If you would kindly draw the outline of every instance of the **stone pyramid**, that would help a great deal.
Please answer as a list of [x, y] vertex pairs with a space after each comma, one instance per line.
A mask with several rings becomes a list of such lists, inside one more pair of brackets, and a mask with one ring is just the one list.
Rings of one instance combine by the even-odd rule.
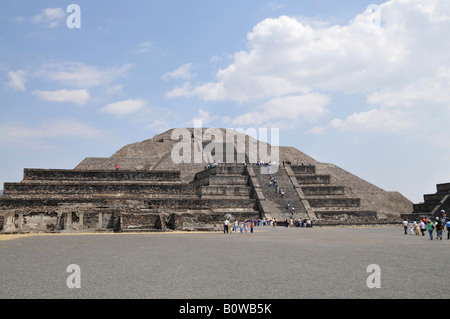
[[[278, 147], [262, 142], [247, 134], [223, 129], [184, 129], [170, 130], [145, 141], [125, 146], [110, 157], [98, 158], [87, 158], [71, 170], [53, 170], [25, 169], [23, 182], [17, 183], [5, 183], [4, 195], [0, 198], [0, 231], [6, 233], [26, 232], [97, 231], [162, 231], [185, 230], [221, 230], [224, 218], [243, 220], [276, 220], [282, 223], [292, 218], [297, 221], [309, 219], [316, 225], [368, 224], [397, 223], [403, 214], [411, 214], [414, 205], [398, 192], [386, 191], [332, 164], [319, 162], [295, 148], [283, 146]], [[276, 179], [279, 191], [269, 183]]]

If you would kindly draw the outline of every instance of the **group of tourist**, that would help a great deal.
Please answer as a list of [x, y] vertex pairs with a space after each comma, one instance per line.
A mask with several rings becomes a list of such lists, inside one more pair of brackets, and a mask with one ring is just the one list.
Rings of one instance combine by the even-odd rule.
[[274, 220], [266, 220], [265, 218], [261, 219], [253, 220], [255, 219], [240, 221], [240, 223], [237, 219], [232, 222], [227, 218], [224, 222], [224, 233], [236, 233], [240, 232], [241, 234], [246, 233], [250, 230], [250, 233], [253, 233], [254, 227], [259, 226], [269, 226], [276, 227], [277, 223], [277, 221], [275, 217]]
[[[253, 163], [254, 166], [261, 166], [270, 168], [271, 165], [281, 165], [281, 163], [274, 162], [270, 161], [261, 161], [261, 160]], [[210, 163], [203, 168], [206, 170], [210, 169], [216, 166], [220, 166], [222, 164], [219, 162], [213, 162], [215, 163]], [[292, 161], [282, 161], [282, 165], [283, 167], [292, 165]], [[305, 164], [302, 160], [301, 165], [306, 165], [308, 166], [312, 164], [309, 161]], [[245, 166], [248, 164], [244, 161], [242, 164]], [[235, 163], [229, 163], [232, 164], [237, 165], [236, 161], [233, 162]], [[299, 165], [299, 161], [297, 159], [297, 165]]]
[[447, 239], [450, 240], [450, 218], [447, 217], [445, 211], [441, 209], [439, 216], [435, 217], [435, 220], [423, 218], [422, 220], [416, 221], [409, 221], [405, 218], [403, 222], [404, 234], [407, 235], [409, 230], [409, 234], [419, 236], [424, 236], [427, 231], [431, 241], [434, 239], [434, 233], [436, 236], [436, 240], [442, 240], [444, 232], [447, 232]]
[[284, 198], [285, 194], [284, 190], [280, 188], [277, 182], [277, 181], [272, 174], [268, 175], [270, 176], [269, 187], [274, 187], [276, 193], [281, 195], [282, 198]]
[[303, 219], [299, 218], [298, 221], [297, 223], [293, 217], [292, 216], [289, 220], [285, 220], [285, 227], [294, 227], [307, 228], [311, 228], [313, 227], [312, 223], [310, 219], [306, 219], [302, 220]]
[[[230, 220], [229, 219], [225, 219], [224, 224], [224, 232], [225, 234], [232, 233], [232, 232], [237, 233], [239, 228], [239, 230], [241, 234], [249, 232], [248, 231], [249, 228], [252, 234], [253, 233], [255, 225], [255, 221], [253, 219], [249, 221], [245, 220], [240, 222], [236, 219], [234, 222], [230, 222]], [[231, 225], [231, 230], [230, 228]]]
[[[233, 233], [238, 233], [245, 234], [249, 231], [253, 234], [255, 226], [264, 226], [268, 227], [269, 226], [275, 228], [278, 224], [276, 217], [272, 220], [266, 220], [264, 217], [263, 219], [238, 221], [239, 220], [230, 221], [227, 217], [224, 222], [224, 234]], [[311, 220], [307, 219], [302, 220], [300, 217], [297, 223], [293, 217], [290, 219], [284, 221], [285, 227], [313, 228]]]

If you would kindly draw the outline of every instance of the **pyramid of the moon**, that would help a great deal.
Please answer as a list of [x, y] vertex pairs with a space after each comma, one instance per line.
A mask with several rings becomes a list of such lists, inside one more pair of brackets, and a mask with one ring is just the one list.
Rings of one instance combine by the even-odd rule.
[[403, 214], [410, 214], [413, 210], [413, 204], [398, 192], [386, 191], [330, 163], [321, 163], [292, 147], [272, 145], [254, 138], [253, 132], [239, 133], [234, 130], [212, 129], [174, 129], [155, 136], [151, 139], [125, 146], [110, 157], [98, 158], [87, 158], [74, 168], [65, 170], [25, 169], [23, 181], [16, 183], [4, 183], [4, 194], [0, 199], [0, 231], [4, 233], [37, 232], [122, 231], [220, 230], [225, 219], [244, 221], [253, 220], [277, 220], [278, 224], [291, 220], [311, 220], [314, 225], [346, 225], [399, 223]]

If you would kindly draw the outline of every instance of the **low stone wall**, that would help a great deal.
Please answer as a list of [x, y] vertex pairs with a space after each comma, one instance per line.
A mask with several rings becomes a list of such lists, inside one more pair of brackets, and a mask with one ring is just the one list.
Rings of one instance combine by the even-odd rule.
[[444, 183], [442, 184], [437, 184], [436, 186], [438, 194], [439, 193], [450, 193], [450, 183]]
[[233, 175], [229, 176], [225, 175], [220, 175], [216, 176], [213, 176], [209, 178], [209, 185], [247, 185], [248, 181], [248, 177], [246, 176], [237, 176]]
[[322, 198], [314, 199], [308, 198], [308, 201], [311, 206], [311, 207], [315, 208], [322, 207], [359, 207], [360, 205], [360, 199], [358, 198]]
[[37, 194], [41, 194], [47, 197], [55, 194], [59, 194], [63, 195], [68, 194], [75, 196], [78, 194], [82, 195], [89, 194], [115, 194], [119, 193], [128, 194], [193, 194], [193, 187], [190, 185], [181, 184], [161, 183], [156, 182], [152, 184], [122, 182], [94, 183], [85, 181], [85, 182], [53, 183], [5, 183], [5, 198], [14, 195], [25, 194], [30, 195]]
[[210, 214], [213, 220], [219, 225], [223, 226], [224, 219], [228, 216], [230, 216], [230, 221], [238, 220], [239, 221], [245, 221], [256, 220], [262, 217], [260, 216], [259, 212], [230, 212], [225, 214], [221, 213], [220, 214], [214, 213]]
[[399, 224], [401, 221], [399, 216], [387, 216], [381, 219], [377, 212], [373, 211], [360, 211], [356, 210], [354, 211], [338, 211], [316, 212], [317, 220], [313, 221], [313, 225], [318, 226], [350, 226], [373, 225], [384, 225]]
[[218, 230], [218, 226], [209, 211], [191, 212], [161, 213], [160, 212], [156, 211], [151, 213], [144, 213], [140, 212], [130, 213], [125, 213], [121, 214], [121, 226], [120, 231], [124, 232], [155, 231], [171, 231], [175, 230], [182, 231], [214, 231]]
[[241, 197], [250, 198], [252, 194], [252, 189], [249, 187], [245, 187], [233, 185], [214, 185], [212, 186], [203, 186], [201, 189], [201, 193], [200, 193], [202, 198], [205, 196], [236, 196]]
[[45, 233], [58, 232], [87, 231], [112, 231], [120, 229], [120, 222], [118, 218], [118, 213], [112, 210], [93, 209], [88, 211], [70, 211], [64, 212], [50, 211], [46, 212], [24, 211], [12, 211], [8, 214], [3, 215], [2, 218], [6, 221], [1, 225], [0, 232], [5, 233], [30, 233], [41, 232]]
[[147, 230], [145, 231], [158, 230], [162, 230], [165, 228], [161, 220], [161, 216], [157, 213], [122, 213], [121, 216], [121, 225], [120, 230], [125, 231], [140, 231]]
[[316, 174], [316, 167], [312, 165], [291, 165], [290, 167], [292, 170], [294, 174]]
[[306, 196], [329, 195], [345, 195], [345, 187], [341, 186], [305, 186], [301, 188]]
[[153, 157], [149, 157], [153, 154], [148, 154], [148, 157], [142, 158], [119, 157], [101, 158], [94, 158], [90, 157], [86, 158], [80, 163], [76, 166], [75, 170], [115, 170], [116, 165], [119, 165], [120, 168], [124, 170], [148, 170], [152, 169], [161, 156], [157, 155]]
[[305, 184], [330, 184], [331, 176], [329, 175], [322, 175], [317, 174], [313, 175], [298, 175], [296, 176], [298, 183], [302, 185]]
[[50, 181], [54, 180], [61, 181], [180, 181], [180, 171], [138, 171], [134, 170], [130, 171], [122, 170], [104, 170], [100, 171], [80, 170], [68, 170], [46, 169], [24, 169], [24, 181]]
[[172, 199], [153, 199], [147, 201], [147, 205], [149, 209], [165, 209], [184, 210], [189, 209], [194, 210], [203, 209], [226, 208], [233, 208], [237, 207], [251, 209], [257, 209], [256, 204], [256, 200], [252, 199], [235, 199], [231, 200], [227, 199], [194, 199], [190, 200]]

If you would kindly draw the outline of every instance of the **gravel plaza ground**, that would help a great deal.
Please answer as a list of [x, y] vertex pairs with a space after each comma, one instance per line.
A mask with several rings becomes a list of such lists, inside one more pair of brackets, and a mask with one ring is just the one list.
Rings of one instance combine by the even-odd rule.
[[[278, 227], [274, 229], [270, 227], [257, 227], [254, 234], [225, 234], [221, 232], [187, 233], [83, 234], [0, 235], [0, 299], [88, 299], [268, 299], [442, 299], [450, 297], [449, 277], [447, 271], [450, 260], [450, 243], [445, 232], [443, 241], [430, 240], [428, 236], [405, 235], [401, 226], [337, 228], [316, 227], [308, 229]], [[79, 288], [68, 288], [67, 279], [73, 274], [66, 269], [72, 264], [79, 265]], [[381, 288], [368, 288], [368, 281], [375, 282], [370, 265], [377, 265], [379, 270], [377, 279]]]

